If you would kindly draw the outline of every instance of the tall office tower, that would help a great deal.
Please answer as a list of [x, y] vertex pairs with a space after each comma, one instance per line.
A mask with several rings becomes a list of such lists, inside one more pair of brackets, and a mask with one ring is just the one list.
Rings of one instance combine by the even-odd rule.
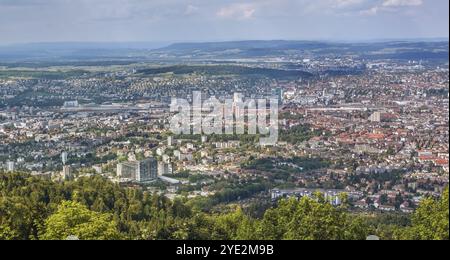
[[369, 117], [369, 121], [374, 122], [381, 122], [381, 113], [379, 112], [375, 112]]
[[136, 179], [137, 182], [144, 182], [153, 180], [157, 178], [158, 174], [158, 167], [157, 160], [154, 158], [148, 158], [146, 159], [138, 162], [138, 167]]
[[173, 140], [174, 140], [173, 136], [169, 136], [167, 139], [167, 145], [170, 147], [174, 146], [173, 145]]
[[281, 104], [283, 103], [284, 99], [284, 90], [282, 88], [278, 87], [272, 90], [272, 95], [273, 97], [278, 99], [278, 103]]
[[158, 164], [155, 158], [148, 158], [147, 159], [140, 161], [125, 162], [117, 165], [117, 174], [119, 178], [132, 180], [130, 181], [143, 182], [150, 181], [157, 178], [158, 174]]
[[170, 163], [166, 163], [162, 161], [158, 162], [158, 176], [171, 175], [173, 172], [172, 164], [169, 162]]
[[12, 161], [8, 161], [6, 164], [7, 168], [6, 166], [8, 172], [13, 172], [15, 169], [15, 163]]
[[137, 165], [136, 167], [136, 162], [122, 162], [124, 163], [119, 163], [117, 166], [117, 176], [122, 179], [136, 180], [135, 179]]
[[62, 152], [61, 154], [62, 164], [65, 165], [66, 165], [68, 158], [68, 153], [66, 152]]

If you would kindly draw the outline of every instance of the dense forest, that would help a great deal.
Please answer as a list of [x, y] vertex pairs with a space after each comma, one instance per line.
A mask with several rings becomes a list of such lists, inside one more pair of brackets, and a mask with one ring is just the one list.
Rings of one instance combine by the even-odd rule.
[[0, 70], [0, 78], [20, 77], [27, 78], [41, 79], [56, 80], [64, 79], [72, 77], [78, 77], [89, 74], [89, 72], [84, 70], [59, 71], [34, 70]]
[[156, 240], [188, 239], [197, 240], [258, 240], [263, 239], [324, 240], [363, 240], [369, 235], [377, 235], [384, 239], [439, 239], [449, 239], [449, 211], [448, 188], [440, 200], [425, 199], [411, 218], [397, 215], [367, 216], [348, 213], [345, 204], [341, 207], [336, 208], [325, 202], [321, 195], [317, 194], [315, 199], [304, 198], [300, 200], [293, 199], [280, 201], [276, 206], [269, 207], [259, 218], [239, 206], [229, 206], [229, 210], [221, 212], [207, 212], [199, 210], [188, 199], [178, 199], [171, 201], [163, 197], [133, 188], [123, 188], [101, 177], [81, 178], [75, 181], [58, 183], [21, 173], [0, 173], [0, 240], [62, 240], [73, 237], [85, 240]]
[[146, 75], [153, 75], [171, 73], [178, 75], [198, 73], [198, 74], [209, 75], [230, 75], [253, 76], [263, 76], [271, 78], [311, 78], [313, 75], [310, 73], [304, 71], [284, 70], [277, 69], [259, 68], [255, 68], [242, 66], [230, 65], [201, 66], [200, 66], [196, 66], [178, 65], [180, 66], [162, 67], [158, 68], [144, 69], [137, 72]]

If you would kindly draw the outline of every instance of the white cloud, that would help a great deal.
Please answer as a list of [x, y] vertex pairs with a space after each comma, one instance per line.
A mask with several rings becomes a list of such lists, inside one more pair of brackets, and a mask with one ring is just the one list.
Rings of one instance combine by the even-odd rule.
[[197, 13], [200, 9], [199, 7], [192, 5], [188, 5], [186, 8], [185, 12], [183, 13], [186, 15], [192, 15]]
[[0, 44], [6, 42], [61, 41], [188, 41], [239, 39], [277, 39], [340, 38], [350, 38], [427, 37], [448, 37], [448, 0], [267, 0], [100, 0], [0, 0]]
[[256, 6], [252, 4], [233, 4], [222, 8], [217, 12], [217, 16], [221, 17], [221, 18], [242, 19], [249, 19], [253, 17], [256, 11]]
[[363, 15], [372, 16], [384, 11], [389, 11], [398, 10], [399, 8], [412, 7], [417, 7], [423, 5], [423, 0], [383, 0], [382, 2], [365, 10], [360, 11], [360, 14]]
[[362, 0], [334, 0], [334, 6], [339, 8], [348, 7], [361, 4], [366, 1]]
[[304, 14], [307, 15], [335, 15], [339, 16], [344, 15], [357, 15], [362, 10], [372, 7], [374, 0], [313, 0], [315, 1], [307, 0], [297, 0], [296, 3], [297, 3], [296, 8]]
[[384, 0], [382, 6], [389, 7], [410, 6], [419, 6], [423, 4], [423, 0]]
[[380, 7], [379, 6], [375, 6], [369, 9], [360, 11], [360, 14], [364, 16], [372, 16], [377, 14], [380, 9]]

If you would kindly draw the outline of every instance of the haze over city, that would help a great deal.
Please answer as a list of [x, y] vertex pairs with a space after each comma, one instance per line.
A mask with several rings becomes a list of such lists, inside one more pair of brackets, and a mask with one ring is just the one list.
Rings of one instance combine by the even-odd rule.
[[158, 42], [248, 40], [252, 39], [317, 40], [360, 41], [390, 39], [448, 38], [449, 26], [449, 1], [445, 0], [259, 0], [243, 1], [167, 0], [0, 0], [0, 44], [40, 42]]

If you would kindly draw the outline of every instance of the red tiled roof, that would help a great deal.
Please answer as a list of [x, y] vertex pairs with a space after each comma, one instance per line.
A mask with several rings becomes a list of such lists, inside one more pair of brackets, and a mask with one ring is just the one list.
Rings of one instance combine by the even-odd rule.
[[437, 165], [440, 166], [448, 166], [449, 164], [449, 160], [445, 159], [437, 159], [433, 162]]
[[372, 139], [384, 139], [385, 137], [385, 135], [383, 134], [369, 134], [368, 133], [367, 138]]

